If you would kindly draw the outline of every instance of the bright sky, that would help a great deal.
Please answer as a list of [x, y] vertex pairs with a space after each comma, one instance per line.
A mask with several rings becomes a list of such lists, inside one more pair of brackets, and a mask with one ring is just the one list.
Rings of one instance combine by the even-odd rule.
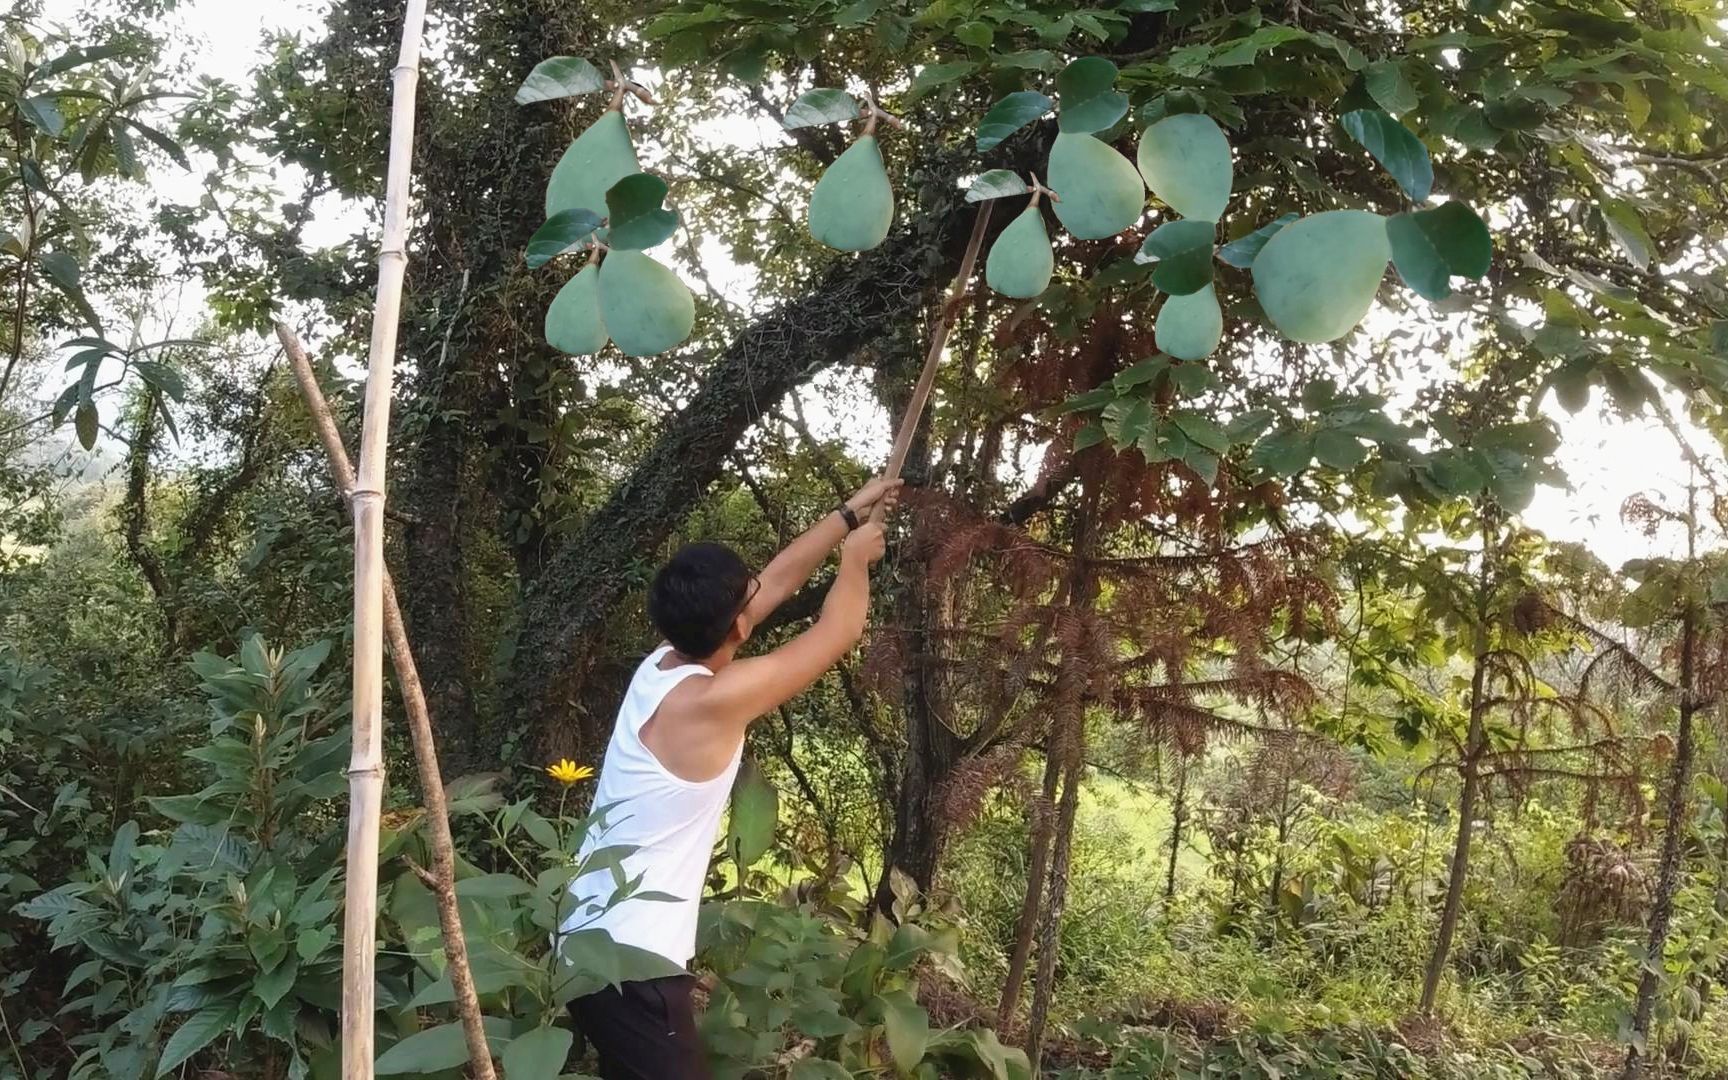
[[[1581, 541], [1612, 566], [1643, 556], [1679, 553], [1679, 536], [1666, 534], [1653, 541], [1620, 521], [1619, 508], [1628, 496], [1638, 492], [1656, 493], [1672, 506], [1683, 502], [1688, 472], [1669, 434], [1653, 421], [1625, 423], [1604, 418], [1595, 403], [1576, 417], [1564, 417], [1561, 427], [1565, 440], [1560, 457], [1573, 489], [1541, 488], [1524, 519], [1556, 539]], [[240, 4], [227, 0], [182, 0], [172, 17], [203, 45], [194, 54], [202, 71], [244, 86], [259, 55], [262, 36], [269, 28], [316, 32], [327, 4], [310, 0]], [[849, 410], [831, 411], [815, 396], [806, 396], [806, 406], [819, 435], [844, 430], [847, 437], [864, 455], [886, 453], [887, 419], [872, 409], [867, 432], [858, 431], [860, 415]], [[340, 206], [326, 208], [322, 230], [309, 230], [309, 235], [342, 236], [350, 223]], [[89, 0], [48, 0], [47, 17], [51, 22], [85, 6]], [[1689, 441], [1717, 467], [1722, 454], [1709, 438], [1693, 430]], [[152, 181], [163, 186], [184, 184], [196, 192], [195, 177], [160, 174]], [[724, 256], [718, 245], [704, 245], [704, 255]], [[1669, 403], [1674, 414], [1684, 413], [1677, 398]], [[748, 141], [755, 133], [739, 133]]]

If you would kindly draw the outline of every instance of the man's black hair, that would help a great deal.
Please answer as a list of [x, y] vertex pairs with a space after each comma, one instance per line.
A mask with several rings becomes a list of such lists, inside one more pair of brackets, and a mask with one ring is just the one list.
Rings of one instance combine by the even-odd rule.
[[704, 542], [685, 545], [657, 572], [650, 586], [646, 608], [653, 625], [672, 646], [685, 656], [697, 660], [708, 658], [720, 648], [735, 621], [748, 602], [753, 575], [741, 558], [731, 549], [721, 544]]

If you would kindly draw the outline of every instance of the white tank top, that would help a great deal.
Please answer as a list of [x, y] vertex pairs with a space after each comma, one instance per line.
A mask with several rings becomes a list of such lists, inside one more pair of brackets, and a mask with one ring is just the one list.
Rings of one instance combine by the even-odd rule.
[[642, 726], [653, 717], [664, 698], [688, 677], [713, 675], [704, 665], [690, 664], [662, 670], [659, 665], [672, 648], [664, 645], [644, 659], [627, 689], [605, 755], [593, 802], [595, 810], [610, 806], [603, 829], [596, 822], [584, 840], [582, 856], [602, 847], [625, 845], [638, 849], [622, 860], [625, 879], [643, 875], [637, 892], [656, 892], [677, 897], [677, 902], [629, 899], [596, 916], [588, 908], [605, 906], [617, 885], [611, 869], [597, 870], [570, 883], [575, 908], [560, 926], [561, 933], [594, 927], [607, 930], [614, 941], [651, 951], [681, 966], [694, 956], [700, 901], [718, 828], [742, 755], [742, 739], [729, 764], [718, 776], [699, 784], [684, 780], [667, 770], [639, 738]]

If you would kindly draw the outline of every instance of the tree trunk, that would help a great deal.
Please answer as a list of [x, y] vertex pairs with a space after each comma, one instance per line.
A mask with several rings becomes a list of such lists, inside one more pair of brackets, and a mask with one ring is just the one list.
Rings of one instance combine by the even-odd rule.
[[1489, 620], [1493, 607], [1498, 529], [1498, 519], [1484, 508], [1480, 528], [1482, 548], [1475, 598], [1475, 646], [1469, 702], [1469, 721], [1460, 769], [1462, 788], [1459, 802], [1456, 840], [1449, 867], [1447, 892], [1433, 950], [1425, 971], [1419, 1010], [1423, 1015], [1432, 1015], [1440, 983], [1446, 968], [1462, 908], [1463, 891], [1466, 884], [1480, 781], [1478, 766], [1486, 744], [1487, 683], [1490, 640]]
[[1474, 664], [1471, 688], [1469, 725], [1460, 773], [1462, 786], [1458, 808], [1458, 819], [1454, 850], [1449, 863], [1447, 890], [1433, 950], [1425, 972], [1419, 1010], [1424, 1016], [1432, 1013], [1455, 935], [1462, 908], [1462, 899], [1468, 873], [1476, 806], [1481, 781], [1477, 764], [1485, 746], [1486, 651], [1479, 651]]
[[1432, 1013], [1440, 984], [1446, 967], [1462, 907], [1462, 899], [1468, 871], [1476, 804], [1480, 783], [1477, 765], [1485, 740], [1485, 726], [1483, 721], [1486, 668], [1485, 657], [1478, 655], [1472, 679], [1470, 719], [1463, 762], [1460, 769], [1462, 781], [1455, 846], [1449, 865], [1447, 892], [1433, 950], [1425, 972], [1419, 1010], [1424, 1016]]
[[[1038, 960], [1024, 1044], [1033, 1076], [1039, 1076], [1043, 1037], [1053, 996], [1061, 930], [1069, 882], [1074, 827], [1085, 760], [1085, 725], [1088, 691], [1079, 656], [1062, 656], [1051, 729], [1047, 741], [1049, 752], [1062, 758], [1062, 792], [1056, 815], [1047, 894], [1037, 933]], [[1097, 579], [1090, 560], [1096, 537], [1098, 482], [1083, 479], [1079, 503], [1074, 514], [1073, 565], [1068, 584], [1068, 609], [1089, 612], [1097, 596]]]
[[1039, 1076], [1043, 1039], [1054, 992], [1056, 965], [1059, 958], [1060, 935], [1069, 884], [1073, 834], [1080, 787], [1084, 771], [1084, 713], [1074, 718], [1063, 756], [1064, 786], [1057, 811], [1047, 899], [1041, 916], [1037, 938], [1038, 960], [1024, 1046], [1030, 1062], [1032, 1076]]
[[1622, 1080], [1638, 1080], [1644, 1058], [1649, 1054], [1648, 1040], [1674, 907], [1674, 898], [1679, 887], [1682, 850], [1695, 753], [1693, 723], [1698, 707], [1694, 694], [1697, 627], [1694, 615], [1689, 610], [1682, 620], [1679, 722], [1664, 811], [1664, 834], [1655, 893], [1649, 919], [1645, 961], [1638, 986], [1626, 1060], [1620, 1076]]
[[1186, 800], [1188, 775], [1188, 762], [1186, 757], [1178, 752], [1177, 757], [1178, 776], [1176, 794], [1174, 801], [1170, 842], [1170, 853], [1167, 868], [1164, 897], [1167, 902], [1174, 900], [1178, 863], [1182, 840], [1182, 832], [1187, 810]]
[[1025, 888], [1012, 951], [999, 1005], [997, 1028], [1005, 1028], [1017, 1010], [1037, 924], [1055, 827], [1057, 787], [1061, 771], [1061, 756], [1053, 751], [1047, 753], [1040, 801], [1032, 815]]

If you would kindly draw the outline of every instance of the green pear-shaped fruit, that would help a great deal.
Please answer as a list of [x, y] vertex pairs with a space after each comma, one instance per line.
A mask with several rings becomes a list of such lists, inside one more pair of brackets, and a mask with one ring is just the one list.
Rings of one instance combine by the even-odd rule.
[[606, 112], [570, 144], [554, 169], [548, 184], [546, 198], [546, 214], [548, 218], [565, 209], [587, 209], [602, 217], [608, 213], [604, 195], [617, 181], [641, 171], [621, 110], [612, 109]]
[[1135, 165], [1106, 143], [1088, 134], [1058, 133], [1048, 161], [1048, 183], [1060, 198], [1054, 207], [1058, 219], [1078, 239], [1102, 239], [1123, 231], [1139, 219], [1145, 206], [1145, 186]]
[[564, 285], [547, 309], [545, 320], [545, 335], [548, 342], [562, 352], [573, 355], [585, 355], [599, 351], [607, 342], [608, 336], [601, 313], [599, 295], [599, 265], [591, 261]]
[[1179, 360], [1196, 361], [1208, 356], [1218, 347], [1223, 331], [1222, 312], [1211, 283], [1201, 289], [1187, 295], [1172, 295], [1165, 302], [1158, 315], [1155, 326], [1155, 341], [1158, 349]]
[[1233, 171], [1230, 146], [1222, 130], [1210, 118], [1197, 114], [1178, 114], [1162, 119], [1144, 131], [1137, 152], [1137, 164], [1150, 190], [1183, 217], [1216, 222], [1223, 216], [1232, 189]]
[[611, 338], [627, 356], [647, 356], [664, 352], [684, 342], [692, 331], [695, 311], [693, 295], [675, 273], [640, 251], [609, 251], [599, 270], [599, 310]]
[[1368, 313], [1381, 283], [1391, 251], [1384, 217], [1365, 211], [1344, 210], [1323, 212], [1296, 221], [1274, 235], [1256, 257], [1252, 270], [1255, 288], [1263, 310], [1280, 333], [1297, 342], [1324, 343], [1343, 337]]
[[886, 237], [893, 218], [893, 194], [876, 138], [867, 134], [859, 137], [826, 171], [813, 190], [808, 209], [809, 228], [813, 236], [824, 245], [843, 251], [861, 251], [876, 248]]
[[1025, 208], [1018, 217], [1003, 230], [992, 246], [986, 261], [986, 281], [992, 289], [1008, 297], [1028, 299], [1041, 295], [1049, 285], [1053, 272], [1053, 253], [1040, 207], [1034, 204]]

